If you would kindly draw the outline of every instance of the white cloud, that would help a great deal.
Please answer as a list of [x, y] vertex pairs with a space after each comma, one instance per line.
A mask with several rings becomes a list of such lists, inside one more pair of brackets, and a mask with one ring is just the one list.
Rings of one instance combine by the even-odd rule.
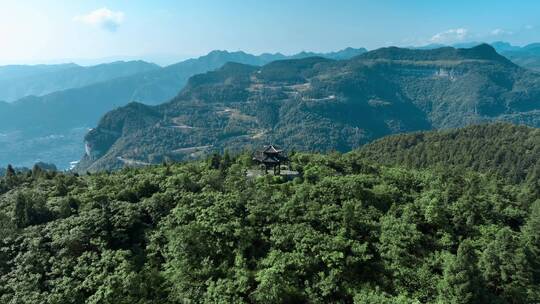
[[106, 30], [113, 32], [117, 30], [119, 26], [123, 23], [125, 16], [123, 12], [119, 11], [115, 12], [108, 9], [104, 7], [93, 11], [85, 15], [76, 16], [74, 19], [75, 21], [99, 27]]
[[431, 37], [430, 41], [433, 43], [450, 43], [459, 42], [464, 40], [469, 37], [469, 33], [468, 29], [462, 28], [457, 28], [455, 29], [451, 29], [438, 33]]
[[513, 33], [513, 32], [498, 28], [499, 29], [495, 29], [491, 31], [491, 35], [495, 36], [508, 35], [512, 35]]

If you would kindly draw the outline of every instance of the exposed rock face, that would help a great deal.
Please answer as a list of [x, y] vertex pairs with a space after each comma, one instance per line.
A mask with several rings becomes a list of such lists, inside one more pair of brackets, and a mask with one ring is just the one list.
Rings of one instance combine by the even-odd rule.
[[94, 156], [93, 153], [91, 146], [89, 142], [85, 141], [85, 152], [87, 157], [91, 159], [96, 159], [92, 156]]

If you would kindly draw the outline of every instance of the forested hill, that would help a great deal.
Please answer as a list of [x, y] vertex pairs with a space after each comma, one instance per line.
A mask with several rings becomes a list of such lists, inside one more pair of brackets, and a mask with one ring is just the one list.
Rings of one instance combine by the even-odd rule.
[[322, 155], [297, 153], [291, 155], [292, 167], [302, 175], [291, 182], [272, 176], [246, 178], [251, 160], [249, 153], [233, 158], [226, 154], [203, 161], [155, 166], [82, 176], [60, 174], [36, 169], [29, 173], [8, 175], [0, 180], [0, 303], [112, 303], [116, 304], [149, 303], [442, 303], [540, 303], [540, 196], [527, 184], [508, 184], [493, 177], [463, 170], [417, 170], [384, 167], [367, 162], [355, 153]]
[[386, 165], [399, 165], [414, 168], [455, 167], [489, 173], [497, 174], [504, 177], [513, 182], [521, 182], [525, 180], [540, 180], [540, 129], [501, 123], [470, 126], [462, 129], [402, 134], [386, 137], [369, 144], [356, 151], [360, 157]]
[[378, 138], [391, 134], [422, 130], [451, 128], [493, 121], [504, 121], [540, 127], [540, 75], [517, 66], [499, 54], [490, 45], [480, 45], [470, 49], [443, 48], [430, 50], [414, 50], [391, 47], [368, 52], [348, 60], [336, 61], [321, 57], [276, 61], [260, 67], [230, 63], [215, 71], [193, 76], [180, 94], [170, 102], [156, 107], [146, 107], [132, 104], [109, 113], [103, 117], [99, 125], [86, 136], [87, 153], [80, 165], [82, 171], [121, 168], [126, 162], [155, 163], [169, 159], [180, 160], [193, 158], [212, 150], [239, 149], [271, 142], [289, 149], [308, 151], [349, 151]]

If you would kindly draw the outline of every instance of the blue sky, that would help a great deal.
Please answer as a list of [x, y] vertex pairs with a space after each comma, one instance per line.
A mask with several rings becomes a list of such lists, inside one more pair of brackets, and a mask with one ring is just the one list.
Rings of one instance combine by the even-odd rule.
[[304, 50], [317, 51], [331, 51], [351, 46], [371, 49], [391, 45], [403, 46], [474, 41], [492, 41], [503, 40], [519, 45], [540, 41], [540, 1], [532, 0], [515, 1], [479, 0], [470, 1], [386, 0], [369, 1], [357, 0], [277, 0], [267, 1], [245, 0], [156, 0], [152, 1], [124, 0], [97, 1], [81, 0], [0, 0], [0, 64], [13, 63], [45, 63], [72, 60], [83, 62], [87, 59], [130, 58], [153, 58], [167, 61], [201, 55], [215, 49], [242, 50], [253, 53], [271, 52], [294, 53]]

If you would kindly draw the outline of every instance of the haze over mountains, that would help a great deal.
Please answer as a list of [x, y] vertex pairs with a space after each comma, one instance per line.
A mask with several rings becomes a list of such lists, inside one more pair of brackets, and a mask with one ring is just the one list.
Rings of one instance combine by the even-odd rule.
[[[47, 66], [14, 66], [0, 67], [0, 86], [13, 87], [13, 90], [4, 90], [5, 100], [10, 100], [9, 96], [34, 94], [61, 87], [66, 89], [41, 96], [27, 96], [11, 103], [0, 102], [0, 164], [12, 163], [27, 166], [42, 160], [58, 164], [60, 168], [66, 168], [70, 161], [78, 160], [84, 151], [83, 138], [88, 129], [96, 125], [100, 117], [108, 111], [132, 101], [136, 101], [148, 104], [157, 104], [167, 101], [176, 96], [191, 76], [218, 68], [228, 62], [236, 62], [254, 65], [260, 65], [276, 60], [291, 58], [303, 58], [313, 56], [322, 56], [338, 59], [348, 58], [361, 54], [367, 50], [349, 48], [341, 51], [323, 54], [305, 52], [290, 56], [279, 54], [264, 54], [257, 56], [241, 52], [214, 51], [204, 56], [165, 67], [143, 62], [122, 62], [85, 68], [70, 64]], [[89, 85], [81, 86], [85, 81]], [[10, 85], [11, 81], [18, 85]]]
[[158, 69], [160, 66], [142, 61], [134, 61], [124, 62], [120, 61], [111, 63], [98, 65], [89, 67], [84, 67], [74, 64], [47, 65], [27, 66], [6, 66], [0, 67], [0, 100], [11, 102], [21, 98], [33, 95], [40, 96], [59, 91], [87, 86], [96, 83], [107, 81], [115, 78], [128, 76]]
[[81, 170], [115, 169], [125, 165], [155, 163], [169, 159], [178, 160], [197, 157], [212, 150], [240, 150], [246, 147], [271, 142], [290, 149], [317, 151], [348, 151], [375, 139], [389, 134], [419, 130], [452, 128], [493, 121], [506, 121], [536, 127], [540, 127], [540, 74], [524, 69], [497, 53], [493, 47], [484, 44], [468, 49], [443, 48], [422, 50], [415, 50], [393, 47], [374, 50], [348, 60], [336, 61], [321, 57], [276, 61], [261, 67], [230, 62], [220, 69], [192, 77], [183, 91], [171, 102], [155, 107], [134, 103], [111, 112], [104, 116], [99, 125], [86, 136], [87, 154], [80, 166]]

